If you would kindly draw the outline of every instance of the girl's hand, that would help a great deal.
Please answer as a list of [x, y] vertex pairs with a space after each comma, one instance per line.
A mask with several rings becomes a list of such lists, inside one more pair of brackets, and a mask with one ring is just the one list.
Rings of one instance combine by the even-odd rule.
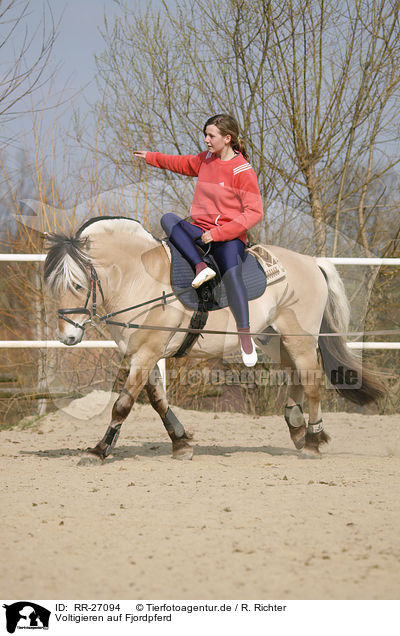
[[134, 156], [145, 159], [147, 154], [147, 151], [134, 151]]
[[210, 229], [202, 234], [201, 239], [202, 243], [207, 244], [213, 241], [213, 240]]

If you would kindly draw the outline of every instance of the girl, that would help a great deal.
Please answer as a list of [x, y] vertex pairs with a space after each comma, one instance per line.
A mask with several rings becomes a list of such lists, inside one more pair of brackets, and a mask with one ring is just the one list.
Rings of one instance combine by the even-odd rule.
[[235, 118], [227, 114], [218, 114], [208, 119], [203, 128], [207, 150], [197, 155], [167, 155], [159, 152], [135, 151], [135, 156], [144, 159], [149, 165], [189, 176], [198, 177], [191, 212], [191, 223], [170, 212], [162, 216], [161, 224], [171, 242], [191, 264], [196, 274], [191, 285], [196, 288], [215, 276], [215, 272], [206, 265], [195, 245], [199, 240], [204, 244], [210, 244], [210, 251], [217, 263], [224, 280], [230, 308], [235, 318], [239, 334], [243, 362], [247, 366], [254, 366], [258, 360], [253, 340], [249, 336], [250, 329], [247, 293], [242, 279], [241, 268], [245, 256], [246, 232], [263, 218], [262, 202], [256, 175], [248, 162], [248, 156], [244, 142], [239, 137], [239, 127]]

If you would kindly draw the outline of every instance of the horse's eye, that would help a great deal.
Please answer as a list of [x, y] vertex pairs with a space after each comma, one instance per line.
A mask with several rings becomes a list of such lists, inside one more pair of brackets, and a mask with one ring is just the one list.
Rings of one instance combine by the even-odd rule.
[[76, 291], [79, 291], [83, 289], [83, 287], [82, 286], [78, 284], [75, 284], [73, 285]]

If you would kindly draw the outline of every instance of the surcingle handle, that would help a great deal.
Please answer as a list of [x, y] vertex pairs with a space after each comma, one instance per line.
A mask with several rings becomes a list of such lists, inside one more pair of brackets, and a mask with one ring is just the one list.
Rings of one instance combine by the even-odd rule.
[[165, 416], [161, 418], [166, 429], [169, 435], [174, 435], [179, 438], [183, 437], [185, 435], [185, 431], [183, 426], [177, 418], [171, 409], [168, 406]]

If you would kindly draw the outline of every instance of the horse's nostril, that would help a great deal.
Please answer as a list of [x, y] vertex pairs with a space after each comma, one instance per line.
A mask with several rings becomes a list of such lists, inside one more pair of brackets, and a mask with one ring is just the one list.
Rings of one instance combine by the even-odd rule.
[[73, 336], [69, 336], [66, 340], [66, 344], [69, 345], [73, 345], [76, 341], [75, 337]]

